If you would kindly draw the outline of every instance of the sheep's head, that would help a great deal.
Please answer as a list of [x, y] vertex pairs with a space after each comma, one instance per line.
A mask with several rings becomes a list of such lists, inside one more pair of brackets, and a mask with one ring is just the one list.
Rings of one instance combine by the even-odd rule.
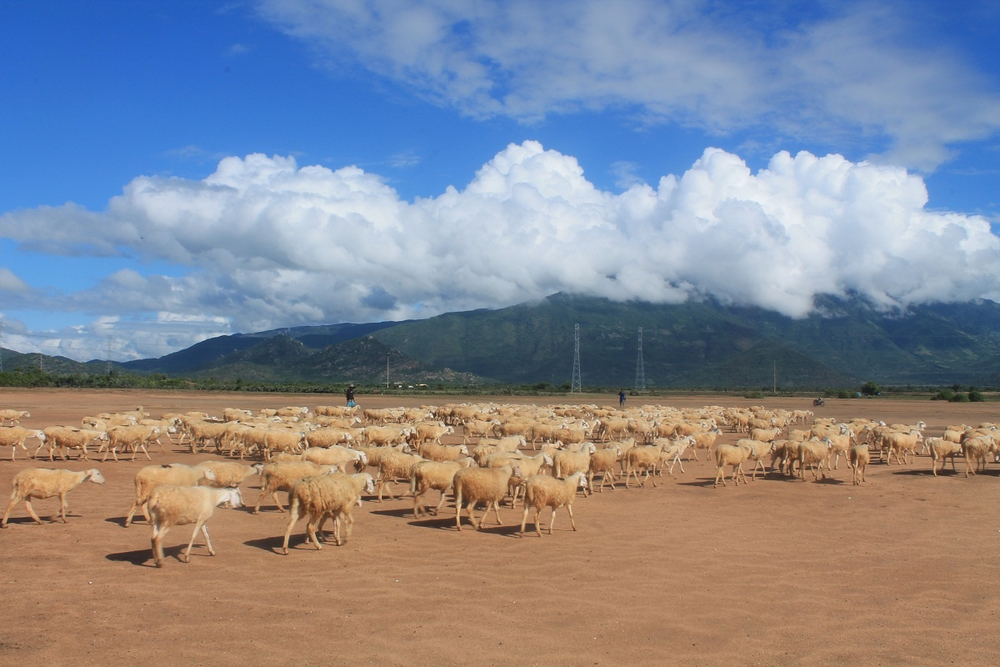
[[85, 474], [84, 481], [88, 480], [94, 483], [102, 485], [106, 483], [105, 479], [98, 469], [88, 469]]

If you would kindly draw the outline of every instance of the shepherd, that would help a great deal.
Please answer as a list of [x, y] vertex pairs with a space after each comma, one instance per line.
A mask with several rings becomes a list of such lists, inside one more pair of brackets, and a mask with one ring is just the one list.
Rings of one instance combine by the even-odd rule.
[[348, 387], [346, 391], [347, 407], [352, 408], [356, 406], [355, 401], [355, 397], [354, 392], [355, 386], [352, 382]]

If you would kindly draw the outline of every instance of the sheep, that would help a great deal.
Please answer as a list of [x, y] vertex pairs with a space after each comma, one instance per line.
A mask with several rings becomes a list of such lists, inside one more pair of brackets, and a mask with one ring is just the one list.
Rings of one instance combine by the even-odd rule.
[[539, 517], [542, 507], [551, 507], [552, 510], [548, 532], [552, 535], [554, 524], [554, 519], [558, 508], [565, 506], [569, 515], [573, 531], [577, 530], [572, 510], [572, 505], [578, 488], [587, 488], [588, 482], [586, 473], [578, 472], [563, 479], [558, 479], [545, 475], [538, 475], [530, 477], [525, 481], [525, 497], [524, 510], [519, 535], [523, 537], [529, 510], [534, 508], [534, 523], [537, 535], [541, 536]]
[[588, 479], [588, 487], [592, 490], [594, 476], [599, 473], [602, 475], [599, 490], [603, 494], [603, 489], [610, 476], [611, 488], [615, 490], [614, 470], [618, 460], [624, 455], [621, 447], [616, 446], [595, 451], [591, 456], [587, 473]]
[[31, 414], [27, 411], [22, 411], [11, 409], [0, 409], [0, 426], [9, 421], [11, 426], [18, 426], [22, 418], [30, 418]]
[[262, 463], [247, 465], [234, 461], [204, 461], [197, 466], [211, 471], [214, 475], [214, 480], [203, 479], [199, 481], [200, 485], [206, 482], [208, 486], [219, 488], [237, 488], [247, 479], [253, 475], [259, 475], [264, 467]]
[[394, 481], [410, 481], [413, 466], [425, 460], [418, 455], [392, 451], [383, 455], [379, 463], [378, 488], [378, 501], [383, 503], [383, 490], [387, 490], [391, 499], [395, 499], [390, 484]]
[[586, 473], [589, 468], [590, 462], [590, 456], [597, 451], [596, 446], [592, 443], [584, 443], [584, 447], [579, 451], [558, 450], [553, 457], [554, 472], [556, 477], [567, 477], [575, 473], [580, 472]]
[[135, 426], [116, 426], [109, 428], [107, 432], [108, 438], [107, 447], [102, 462], [106, 460], [108, 453], [112, 454], [116, 463], [118, 460], [117, 451], [120, 446], [123, 452], [128, 448], [132, 448], [132, 456], [130, 460], [134, 461], [135, 455], [140, 448], [146, 456], [147, 460], [151, 460], [145, 445], [158, 438], [161, 432], [158, 426], [133, 425]]
[[694, 446], [690, 448], [689, 461], [692, 454], [695, 460], [700, 460], [698, 456], [698, 450], [703, 449], [709, 452], [715, 443], [717, 437], [721, 434], [721, 430], [716, 428], [709, 431], [692, 434], [694, 441]]
[[852, 446], [848, 453], [848, 459], [853, 471], [853, 485], [859, 485], [865, 481], [864, 475], [866, 467], [870, 460], [869, 446], [866, 444]]
[[732, 466], [732, 479], [737, 487], [741, 478], [745, 484], [746, 482], [745, 474], [743, 470], [742, 465], [747, 459], [751, 451], [749, 447], [735, 444], [718, 444], [715, 450], [715, 460], [717, 467], [717, 474], [714, 485], [716, 489], [721, 478], [724, 487], [727, 486], [725, 478], [725, 466], [728, 465]]
[[[294, 483], [289, 490], [290, 515], [284, 538], [282, 550], [284, 555], [289, 555], [288, 545], [291, 533], [296, 523], [308, 514], [307, 539], [311, 539], [318, 550], [322, 548], [317, 535], [326, 519], [332, 516], [338, 521], [341, 514], [348, 516], [354, 507], [361, 505], [361, 493], [353, 482], [343, 475], [319, 475], [306, 477]], [[338, 522], [335, 529], [335, 540], [338, 547], [342, 544]], [[348, 519], [344, 540], [348, 538], [353, 521]]]
[[332, 446], [327, 448], [317, 447], [310, 447], [302, 452], [301, 457], [302, 461], [309, 461], [321, 465], [333, 465], [338, 467], [342, 472], [346, 472], [346, 464], [354, 463], [358, 470], [363, 470], [368, 464], [367, 455], [362, 451], [339, 446]]
[[306, 477], [333, 473], [337, 471], [337, 466], [323, 466], [307, 461], [298, 462], [277, 462], [264, 465], [260, 474], [261, 478], [260, 493], [252, 514], [258, 514], [260, 506], [264, 497], [270, 494], [280, 512], [284, 513], [284, 508], [277, 496], [277, 490], [289, 490], [294, 483]]
[[266, 459], [270, 458], [271, 452], [276, 451], [297, 452], [301, 451], [301, 445], [305, 437], [305, 433], [297, 431], [271, 430], [270, 429], [266, 432], [264, 444], [264, 455]]
[[[499, 514], [499, 502], [506, 495], [510, 478], [514, 475], [520, 477], [520, 467], [510, 464], [495, 469], [467, 468], [458, 471], [453, 481], [456, 506], [456, 528], [461, 531], [461, 514], [463, 503], [467, 503], [466, 508], [471, 523], [478, 529], [482, 528], [491, 507], [494, 510], [498, 525], [502, 524]], [[477, 503], [484, 503], [486, 508], [482, 519], [477, 522], [474, 516], [474, 508]]]
[[66, 514], [67, 510], [66, 495], [86, 480], [103, 485], [106, 481], [97, 468], [80, 471], [60, 469], [26, 468], [15, 474], [12, 483], [11, 499], [0, 524], [0, 528], [6, 528], [11, 511], [22, 499], [30, 516], [36, 523], [41, 524], [41, 520], [34, 511], [31, 504], [31, 499], [44, 499], [58, 495], [60, 502], [60, 515], [62, 523], [67, 523]]
[[203, 479], [214, 480], [216, 475], [210, 470], [202, 465], [191, 466], [175, 463], [171, 464], [144, 466], [136, 474], [134, 480], [136, 499], [128, 512], [124, 524], [125, 528], [130, 525], [135, 513], [141, 508], [144, 516], [147, 521], [151, 520], [148, 508], [148, 502], [152, 491], [158, 486], [164, 485], [185, 486], [195, 486]]
[[[646, 474], [639, 486], [644, 487], [645, 483], [650, 477], [651, 473], [662, 460], [663, 451], [660, 446], [640, 445], [630, 449], [625, 453], [624, 466], [626, 473], [625, 488], [629, 488], [630, 479], [633, 475], [639, 483], [638, 471], [644, 470]], [[652, 480], [652, 487], [656, 488], [655, 476]]]
[[431, 442], [419, 445], [417, 451], [421, 456], [429, 460], [436, 461], [455, 461], [469, 456], [469, 451], [466, 445], [444, 445]]
[[418, 446], [425, 443], [435, 443], [441, 446], [441, 437], [454, 433], [454, 427], [450, 425], [446, 425], [442, 423], [429, 423], [421, 422], [413, 425], [413, 430], [410, 437], [410, 444]]
[[508, 486], [511, 497], [511, 507], [516, 508], [517, 501], [523, 490], [523, 481], [528, 477], [550, 471], [553, 466], [553, 457], [548, 451], [543, 451], [538, 454], [530, 457], [518, 452], [507, 453], [501, 452], [491, 454], [480, 467], [491, 468], [498, 468], [508, 464], [517, 465], [522, 473], [518, 476], [512, 476], [509, 481]]
[[19, 445], [27, 454], [28, 450], [25, 444], [26, 440], [33, 437], [37, 439], [44, 445], [46, 436], [42, 430], [31, 429], [23, 428], [19, 426], [12, 426], [10, 427], [0, 427], [0, 445], [8, 446], [12, 446], [11, 457], [11, 461], [16, 460], [16, 449]]
[[907, 460], [906, 455], [911, 452], [915, 454], [917, 443], [921, 442], [923, 437], [919, 430], [914, 429], [906, 433], [896, 432], [887, 433], [884, 437], [883, 442], [888, 445], [886, 461], [888, 465], [894, 451], [896, 455], [897, 463], [900, 463], [900, 455], [902, 455], [902, 464], [907, 464]]
[[[69, 459], [64, 449], [77, 449], [81, 451], [80, 458], [88, 461], [87, 446], [92, 441], [108, 442], [109, 437], [105, 431], [82, 429], [60, 426], [51, 426], [43, 429], [44, 438], [39, 440], [49, 447], [49, 460], [52, 461], [54, 453], [58, 450], [64, 461]], [[35, 454], [41, 449], [41, 444]]]
[[937, 438], [931, 437], [926, 439], [925, 443], [929, 449], [932, 461], [932, 471], [935, 476], [938, 476], [937, 462], [941, 460], [941, 467], [940, 472], [943, 472], [948, 458], [952, 459], [953, 471], [957, 471], [955, 460], [956, 456], [962, 452], [962, 447], [961, 443], [947, 440], [943, 437]]
[[398, 425], [389, 425], [385, 426], [368, 426], [363, 431], [366, 444], [370, 445], [381, 446], [396, 445], [405, 442], [410, 435], [412, 431], [411, 427]]
[[662, 470], [669, 461], [668, 475], [673, 476], [673, 469], [675, 465], [680, 465], [681, 474], [685, 472], [680, 458], [688, 448], [693, 446], [696, 438], [692, 435], [687, 435], [674, 440], [668, 439], [664, 439], [654, 440], [654, 446], [658, 445], [662, 451], [660, 462], [655, 465], [659, 468], [658, 472], [662, 477]]
[[744, 446], [748, 448], [748, 459], [754, 461], [754, 467], [752, 473], [751, 480], [755, 481], [758, 466], [762, 471], [766, 479], [767, 472], [762, 459], [773, 451], [775, 441], [764, 441], [752, 439], [739, 439], [735, 444], [739, 446]]
[[473, 419], [463, 423], [463, 444], [468, 444], [470, 438], [479, 438], [488, 437], [495, 434], [494, 429], [500, 424], [499, 420], [482, 421]]
[[323, 428], [310, 431], [305, 434], [305, 440], [307, 447], [329, 447], [346, 443], [351, 443], [354, 439], [353, 433], [348, 429], [344, 428], [327, 426]]
[[967, 466], [965, 476], [969, 477], [970, 474], [977, 474], [980, 467], [985, 471], [987, 458], [987, 454], [996, 451], [996, 441], [987, 436], [975, 436], [965, 438], [962, 444], [963, 451]]
[[[827, 470], [839, 469], [839, 458], [843, 455], [848, 459], [848, 453], [851, 446], [851, 442], [854, 438], [853, 433], [848, 429], [846, 433], [836, 433], [827, 435], [826, 438], [830, 440], [831, 444], [830, 456], [827, 461]], [[830, 458], [833, 458], [833, 465], [831, 468]]]
[[209, 555], [215, 555], [205, 523], [212, 515], [217, 506], [225, 505], [229, 507], [237, 508], [243, 505], [239, 488], [214, 488], [195, 486], [161, 485], [152, 490], [148, 503], [152, 526], [151, 547], [155, 565], [160, 569], [164, 558], [162, 540], [171, 527], [176, 525], [195, 524], [188, 546], [179, 557], [182, 562], [188, 563], [194, 540], [200, 529], [204, 535]]
[[825, 479], [825, 474], [823, 470], [823, 464], [827, 462], [833, 445], [829, 438], [825, 438], [821, 440], [817, 439], [811, 439], [801, 443], [798, 459], [800, 466], [800, 475], [804, 481], [806, 467], [811, 465], [814, 475], [814, 480]]
[[227, 430], [229, 424], [222, 422], [212, 422], [196, 420], [185, 421], [188, 433], [191, 437], [190, 446], [191, 453], [197, 453], [199, 446], [207, 447], [207, 443], [211, 441], [215, 443], [217, 450], [221, 445], [221, 441]]
[[475, 463], [473, 459], [467, 457], [456, 461], [440, 461], [428, 460], [419, 462], [412, 467], [411, 474], [411, 491], [414, 503], [414, 518], [418, 519], [426, 511], [420, 504], [420, 498], [427, 492], [432, 489], [440, 491], [440, 499], [438, 504], [433, 510], [433, 515], [437, 516], [445, 500], [447, 490], [452, 487], [456, 473], [463, 468], [471, 467]]

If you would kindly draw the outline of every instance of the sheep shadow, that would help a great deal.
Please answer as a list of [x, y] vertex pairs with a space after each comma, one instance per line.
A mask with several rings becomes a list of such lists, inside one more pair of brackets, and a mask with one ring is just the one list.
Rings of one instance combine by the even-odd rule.
[[414, 513], [412, 507], [403, 508], [383, 509], [370, 510], [370, 514], [374, 515], [395, 517], [400, 518], [410, 516]]
[[[128, 562], [135, 566], [150, 567], [155, 568], [151, 548], [122, 552], [111, 553], [106, 555], [106, 560], [114, 562]], [[179, 547], [176, 549], [171, 549], [165, 548], [164, 552], [166, 556], [169, 550], [179, 554], [183, 547]]]
[[[267, 537], [248, 540], [242, 544], [265, 551], [281, 555], [281, 550], [283, 543], [284, 535], [276, 535], [278, 536]], [[290, 549], [294, 546], [290, 543]]]
[[[105, 522], [117, 525], [124, 528], [128, 527], [125, 524], [126, 518], [124, 515], [119, 517], [109, 517], [105, 518]], [[142, 523], [146, 523], [140, 512], [139, 516], [138, 521]], [[133, 519], [133, 523], [135, 523], [137, 519]]]

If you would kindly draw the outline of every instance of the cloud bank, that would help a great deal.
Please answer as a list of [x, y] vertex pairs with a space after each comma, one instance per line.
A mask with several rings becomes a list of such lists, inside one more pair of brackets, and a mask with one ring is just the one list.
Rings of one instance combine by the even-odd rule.
[[[926, 25], [942, 21], [937, 3], [842, 2], [838, 3], [726, 3], [709, 0], [619, 0], [459, 2], [452, 0], [259, 0], [258, 13], [287, 34], [312, 46], [320, 63], [341, 75], [361, 69], [405, 86], [423, 98], [477, 118], [503, 115], [530, 122], [549, 115], [615, 109], [631, 113], [642, 123], [674, 123], [722, 135], [762, 129], [780, 145], [790, 140], [839, 147], [876, 145], [885, 162], [929, 171], [951, 157], [959, 144], [995, 136], [1000, 127], [1000, 89], [995, 74], [980, 70], [952, 44], [943, 43]], [[975, 22], [975, 7], [948, 5], [948, 20]]]
[[[670, 304], [710, 295], [726, 303], [756, 305], [798, 318], [811, 312], [815, 294], [860, 294], [887, 309], [934, 301], [962, 301], [1000, 296], [1000, 240], [982, 217], [926, 210], [927, 192], [922, 178], [898, 167], [851, 162], [837, 155], [779, 152], [756, 174], [736, 155], [710, 147], [682, 176], [665, 176], [654, 186], [640, 182], [617, 194], [596, 189], [576, 159], [529, 141], [508, 146], [482, 167], [462, 190], [451, 187], [436, 197], [405, 201], [379, 176], [354, 167], [299, 166], [293, 158], [255, 154], [222, 159], [214, 173], [201, 180], [142, 176], [133, 180], [99, 213], [70, 204], [0, 214], [0, 234], [23, 247], [56, 255], [116, 255], [183, 266], [182, 276], [145, 275], [132, 268], [118, 270], [90, 288], [64, 295], [40, 290], [8, 270], [0, 270], [0, 298], [19, 307], [78, 312], [98, 319], [78, 332], [93, 339], [87, 352], [67, 343], [59, 352], [77, 358], [104, 358], [107, 337], [116, 336], [117, 359], [162, 355], [213, 335], [309, 324], [423, 318], [444, 312], [509, 305], [560, 291]], [[22, 350], [8, 336], [3, 345]]]

